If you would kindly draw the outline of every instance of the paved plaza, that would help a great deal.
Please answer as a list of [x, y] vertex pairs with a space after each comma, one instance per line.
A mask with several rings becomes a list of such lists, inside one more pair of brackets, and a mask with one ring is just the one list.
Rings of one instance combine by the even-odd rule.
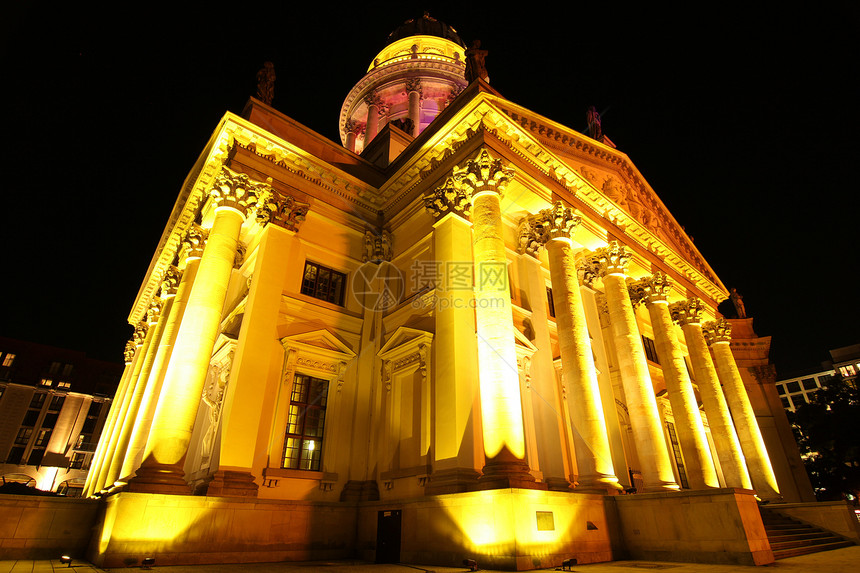
[[[338, 561], [334, 562], [235, 564], [184, 566], [156, 566], [151, 570], [155, 573], [317, 573], [462, 573], [467, 570], [463, 567], [458, 568], [397, 564], [373, 564], [356, 561]], [[771, 571], [782, 573], [856, 573], [860, 568], [860, 545], [845, 548], [784, 559], [760, 569], [763, 573]], [[750, 566], [694, 564], [647, 561], [615, 561], [615, 562], [573, 566], [573, 571], [580, 573], [633, 573], [637, 571], [658, 571], [665, 570], [669, 573], [754, 573], [757, 569]], [[83, 562], [73, 562], [70, 567], [57, 560], [23, 561], [0, 561], [0, 573], [65, 573], [70, 569], [76, 573], [103, 572], [118, 573], [128, 569], [140, 571], [141, 567], [110, 569], [104, 570]], [[480, 569], [486, 573], [496, 573], [496, 570]], [[555, 571], [560, 569], [553, 568], [536, 571]]]

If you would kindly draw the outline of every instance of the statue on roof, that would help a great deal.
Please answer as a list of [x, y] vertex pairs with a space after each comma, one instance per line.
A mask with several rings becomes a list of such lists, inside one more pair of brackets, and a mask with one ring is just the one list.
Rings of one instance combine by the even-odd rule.
[[489, 78], [485, 62], [488, 51], [480, 48], [481, 44], [480, 40], [474, 40], [471, 48], [467, 48], [464, 53], [466, 61], [465, 79], [469, 84], [478, 78], [480, 78], [489, 83]]
[[590, 106], [587, 111], [587, 121], [588, 135], [595, 140], [610, 146], [616, 149], [616, 145], [603, 133], [602, 129], [601, 118], [599, 113], [594, 106]]
[[736, 287], [731, 289], [730, 297], [729, 297], [735, 309], [737, 314], [737, 318], [741, 319], [747, 317], [743, 300], [743, 297], [738, 293]]
[[265, 62], [263, 68], [258, 71], [257, 76], [257, 98], [268, 105], [271, 105], [274, 95], [274, 84], [276, 77], [273, 62]]

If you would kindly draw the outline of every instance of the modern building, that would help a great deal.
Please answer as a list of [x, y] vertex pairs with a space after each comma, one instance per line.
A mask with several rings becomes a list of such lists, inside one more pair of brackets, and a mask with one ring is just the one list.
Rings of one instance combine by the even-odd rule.
[[807, 373], [778, 381], [776, 386], [784, 408], [788, 411], [793, 412], [803, 403], [809, 403], [812, 394], [829, 383], [838, 373], [843, 383], [856, 385], [856, 380], [860, 371], [860, 344], [830, 350], [831, 361], [823, 362], [819, 370], [812, 370]]
[[122, 374], [122, 365], [92, 359], [80, 352], [0, 337], [0, 461], [0, 483], [19, 482], [46, 491], [56, 492], [70, 496], [80, 496], [92, 458], [111, 404], [111, 398]]
[[773, 560], [754, 496], [773, 502], [814, 499], [775, 388], [767, 338], [754, 335], [751, 319], [723, 320], [715, 309], [730, 293], [629, 157], [606, 142], [595, 115], [587, 136], [506, 99], [488, 85], [480, 46], [467, 48], [451, 28], [425, 15], [399, 27], [348, 96], [340, 112], [341, 143], [330, 142], [259, 99], [251, 99], [241, 115], [224, 114], [183, 185], [127, 320], [137, 329], [126, 350], [126, 368], [84, 491], [105, 501], [90, 559], [109, 568], [144, 554], [157, 554], [161, 564], [349, 557], [459, 565], [467, 556], [487, 567], [526, 569], [631, 556], [763, 564]]

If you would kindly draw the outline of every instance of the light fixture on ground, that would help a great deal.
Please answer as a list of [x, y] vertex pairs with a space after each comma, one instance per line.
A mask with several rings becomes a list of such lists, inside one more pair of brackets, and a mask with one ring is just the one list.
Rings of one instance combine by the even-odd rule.
[[141, 565], [142, 563], [142, 569], [151, 569], [153, 565], [154, 567], [155, 562], [155, 558], [153, 557], [147, 557], [142, 560]]
[[65, 564], [69, 567], [71, 567], [72, 558], [70, 556], [66, 555], [62, 555], [60, 558], [60, 563]]

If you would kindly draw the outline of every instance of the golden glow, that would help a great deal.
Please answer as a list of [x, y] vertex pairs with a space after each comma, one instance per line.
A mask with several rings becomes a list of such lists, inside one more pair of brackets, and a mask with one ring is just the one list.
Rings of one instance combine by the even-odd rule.
[[[369, 72], [376, 68], [414, 59], [445, 61], [452, 63], [460, 62], [465, 66], [465, 59], [463, 53], [464, 49], [452, 41], [436, 36], [415, 35], [398, 40], [390, 44], [377, 54], [367, 71]], [[417, 46], [417, 51], [413, 54], [412, 46]]]

